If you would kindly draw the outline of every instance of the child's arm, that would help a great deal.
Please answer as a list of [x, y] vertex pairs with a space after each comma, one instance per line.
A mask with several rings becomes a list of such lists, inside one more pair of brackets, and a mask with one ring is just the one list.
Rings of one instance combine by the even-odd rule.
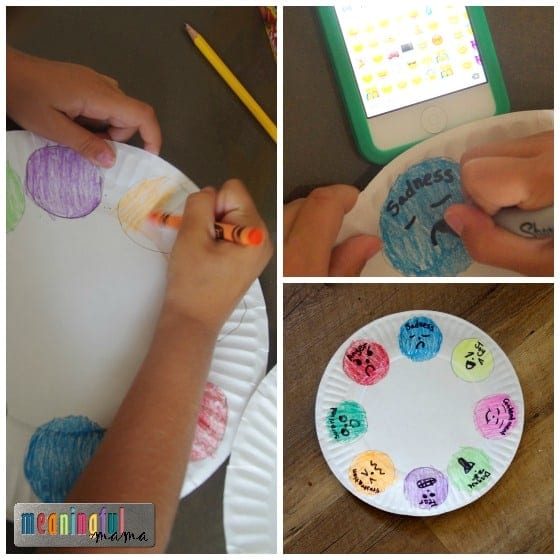
[[[7, 75], [6, 100], [8, 115], [20, 126], [56, 142], [69, 146], [97, 165], [110, 168], [115, 162], [115, 154], [102, 137], [118, 141], [126, 141], [138, 131], [144, 141], [145, 149], [158, 154], [161, 147], [161, 131], [154, 111], [149, 105], [127, 96], [120, 90], [117, 82], [84, 66], [38, 58], [7, 47], [6, 59]], [[85, 127], [101, 130], [102, 134], [95, 135]]]
[[[200, 404], [216, 340], [222, 326], [246, 291], [263, 270], [272, 254], [272, 247], [267, 235], [261, 246], [249, 247], [212, 239], [213, 224], [216, 219], [242, 225], [264, 225], [243, 185], [237, 180], [227, 182], [218, 193], [213, 189], [204, 189], [188, 198], [185, 209], [183, 223], [170, 259], [167, 292], [151, 348], [112, 424], [87, 467], [67, 497], [67, 502], [150, 502], [155, 504], [156, 530], [156, 549], [121, 549], [126, 552], [138, 551], [152, 553], [165, 551], [174, 519], [193, 439]], [[116, 551], [108, 547], [104, 552]]]

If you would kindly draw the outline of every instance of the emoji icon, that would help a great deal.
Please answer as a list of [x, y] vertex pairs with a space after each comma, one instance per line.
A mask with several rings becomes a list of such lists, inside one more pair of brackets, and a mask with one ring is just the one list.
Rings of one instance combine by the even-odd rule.
[[439, 27], [439, 23], [437, 21], [433, 21], [433, 22], [428, 23], [428, 28], [433, 31], [437, 29]]
[[407, 87], [407, 83], [406, 80], [402, 80], [398, 82], [397, 83], [397, 87], [400, 89], [405, 89]]
[[467, 53], [468, 49], [469, 48], [465, 45], [460, 45], [457, 50], [459, 54], [463, 55]]
[[367, 88], [365, 92], [366, 98], [366, 100], [371, 100], [379, 97], [379, 92], [377, 88], [373, 87], [369, 88]]
[[372, 82], [373, 78], [374, 77], [370, 74], [368, 74], [364, 76], [363, 75], [362, 80], [363, 82], [368, 83]]
[[378, 63], [382, 62], [384, 57], [383, 56], [382, 54], [378, 54], [374, 56], [372, 60], [377, 63]]
[[434, 34], [432, 38], [432, 43], [437, 46], [441, 45], [443, 42], [443, 37], [440, 35], [438, 34]]
[[391, 85], [384, 85], [386, 86], [382, 86], [381, 89], [383, 93], [388, 94], [392, 92], [393, 88], [393, 86]]
[[422, 81], [422, 77], [420, 76], [416, 76], [412, 78], [412, 83], [416, 85], [419, 85]]

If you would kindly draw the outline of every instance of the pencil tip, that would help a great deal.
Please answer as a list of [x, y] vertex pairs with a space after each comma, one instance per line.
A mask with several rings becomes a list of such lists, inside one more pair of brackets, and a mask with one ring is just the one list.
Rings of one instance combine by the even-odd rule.
[[194, 28], [187, 23], [185, 23], [185, 29], [189, 36], [194, 39], [198, 34]]

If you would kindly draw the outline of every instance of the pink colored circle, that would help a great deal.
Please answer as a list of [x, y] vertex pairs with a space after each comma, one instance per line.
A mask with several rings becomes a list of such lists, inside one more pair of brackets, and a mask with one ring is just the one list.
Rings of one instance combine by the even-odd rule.
[[343, 361], [343, 368], [346, 374], [354, 381], [362, 385], [372, 385], [378, 382], [387, 375], [389, 368], [389, 357], [386, 351], [380, 344], [366, 340], [360, 340], [352, 343], [345, 353]]
[[228, 412], [227, 400], [225, 395], [220, 388], [208, 381], [205, 389], [196, 427], [193, 446], [190, 457], [191, 462], [201, 460], [211, 455], [215, 452], [223, 438], [226, 428]]
[[517, 424], [518, 418], [518, 412], [517, 407], [509, 395], [505, 394], [497, 394], [483, 398], [475, 405], [474, 412], [474, 419], [475, 425], [482, 435], [488, 439], [497, 439], [507, 436], [514, 429]]

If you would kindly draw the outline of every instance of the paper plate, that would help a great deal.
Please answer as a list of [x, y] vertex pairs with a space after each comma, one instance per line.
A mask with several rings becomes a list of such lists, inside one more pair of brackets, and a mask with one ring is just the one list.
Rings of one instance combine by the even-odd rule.
[[[473, 262], [459, 238], [450, 232], [443, 219], [444, 210], [452, 204], [465, 201], [461, 193], [458, 161], [465, 150], [486, 143], [519, 138], [554, 128], [552, 109], [511, 113], [473, 122], [439, 134], [416, 145], [396, 158], [379, 172], [359, 196], [355, 206], [345, 217], [337, 241], [339, 243], [352, 236], [359, 234], [380, 235], [384, 242], [384, 249], [367, 262], [360, 276], [519, 276], [515, 272]], [[414, 179], [421, 181], [428, 177], [428, 181], [413, 185]]]
[[457, 317], [439, 312], [418, 310], [389, 315], [364, 326], [341, 345], [328, 364], [318, 390], [315, 413], [317, 434], [322, 451], [331, 470], [346, 489], [365, 502], [387, 512], [417, 516], [438, 515], [467, 505], [487, 493], [504, 474], [514, 457], [522, 435], [524, 414], [523, 396], [515, 371], [505, 354], [491, 338], [477, 327]]
[[[42, 425], [56, 418], [82, 416], [107, 429], [147, 352], [164, 293], [168, 255], [177, 232], [153, 226], [131, 227], [157, 197], [164, 196], [168, 211], [180, 211], [187, 196], [199, 189], [182, 173], [158, 157], [128, 145], [114, 143], [118, 163], [110, 170], [100, 170], [77, 160], [74, 152], [27, 132], [7, 133], [7, 378], [8, 439], [19, 454], [7, 452], [8, 460], [17, 462], [9, 470], [21, 482], [21, 449], [26, 449], [31, 434]], [[223, 327], [216, 347], [209, 377], [208, 408], [214, 395], [219, 394], [227, 411], [227, 423], [220, 428], [216, 449], [201, 449], [202, 460], [191, 461], [182, 492], [183, 497], [207, 479], [229, 455], [233, 437], [245, 406], [266, 371], [268, 347], [268, 327], [263, 293], [257, 280]], [[24, 486], [8, 480], [8, 509], [27, 492]], [[56, 189], [45, 188], [49, 183], [58, 185]]]
[[277, 487], [277, 442], [276, 431], [277, 389], [276, 366], [268, 373], [251, 399], [243, 416], [234, 443], [226, 474], [224, 497], [224, 528], [228, 553], [244, 554], [255, 553], [275, 553], [277, 546], [277, 528], [276, 509]]

